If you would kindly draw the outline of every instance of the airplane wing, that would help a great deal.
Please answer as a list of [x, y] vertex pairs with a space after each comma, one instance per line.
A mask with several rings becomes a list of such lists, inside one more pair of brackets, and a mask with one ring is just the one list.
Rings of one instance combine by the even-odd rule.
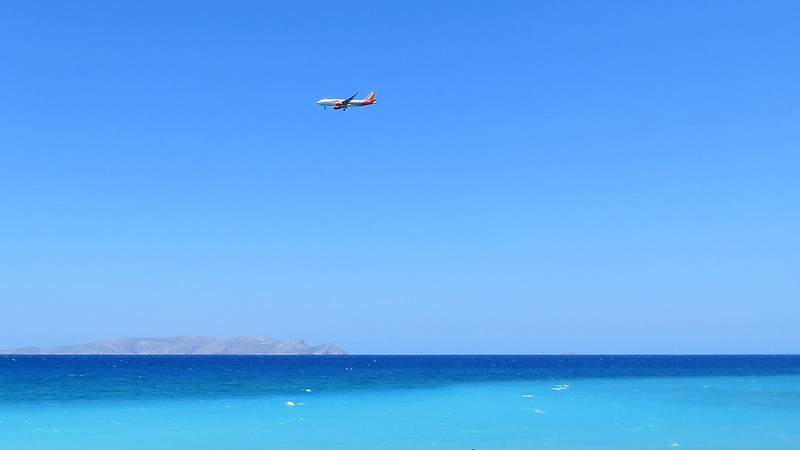
[[346, 108], [349, 104], [356, 96], [358, 94], [356, 90], [356, 93], [352, 96], [342, 101], [342, 105], [341, 103], [342, 108]]

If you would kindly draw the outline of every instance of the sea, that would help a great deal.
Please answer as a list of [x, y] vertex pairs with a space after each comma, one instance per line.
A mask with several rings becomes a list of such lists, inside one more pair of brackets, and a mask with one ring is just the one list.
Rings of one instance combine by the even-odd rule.
[[361, 355], [297, 356], [109, 356], [1, 355], [0, 360], [0, 449], [623, 449], [800, 449], [800, 355], [708, 356], [581, 356], [577, 355], [521, 356], [367, 356]]

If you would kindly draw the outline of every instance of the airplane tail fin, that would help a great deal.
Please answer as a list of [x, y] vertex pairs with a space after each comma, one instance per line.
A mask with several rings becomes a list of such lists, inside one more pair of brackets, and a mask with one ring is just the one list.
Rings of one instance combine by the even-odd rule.
[[370, 104], [375, 102], [375, 91], [372, 91], [365, 99], [364, 104]]

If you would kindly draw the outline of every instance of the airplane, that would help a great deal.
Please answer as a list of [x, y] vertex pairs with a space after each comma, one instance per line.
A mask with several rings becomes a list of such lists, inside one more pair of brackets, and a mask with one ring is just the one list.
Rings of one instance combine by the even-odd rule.
[[364, 100], [353, 100], [358, 93], [357, 92], [352, 96], [346, 99], [338, 99], [324, 98], [318, 101], [317, 104], [327, 108], [327, 106], [332, 106], [336, 110], [340, 109], [344, 111], [349, 107], [354, 106], [365, 106], [370, 105], [376, 102], [375, 97], [375, 91], [372, 91]]

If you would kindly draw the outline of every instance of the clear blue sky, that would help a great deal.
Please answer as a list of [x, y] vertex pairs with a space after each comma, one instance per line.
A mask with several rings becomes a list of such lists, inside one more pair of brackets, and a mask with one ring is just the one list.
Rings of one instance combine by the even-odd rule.
[[[354, 353], [797, 353], [800, 349], [800, 5], [795, 1], [692, 1], [369, 2], [3, 1], [0, 10], [0, 348], [77, 343], [115, 336], [246, 335], [334, 343]], [[316, 106], [318, 98], [347, 96], [377, 90], [377, 105], [340, 112]]]

